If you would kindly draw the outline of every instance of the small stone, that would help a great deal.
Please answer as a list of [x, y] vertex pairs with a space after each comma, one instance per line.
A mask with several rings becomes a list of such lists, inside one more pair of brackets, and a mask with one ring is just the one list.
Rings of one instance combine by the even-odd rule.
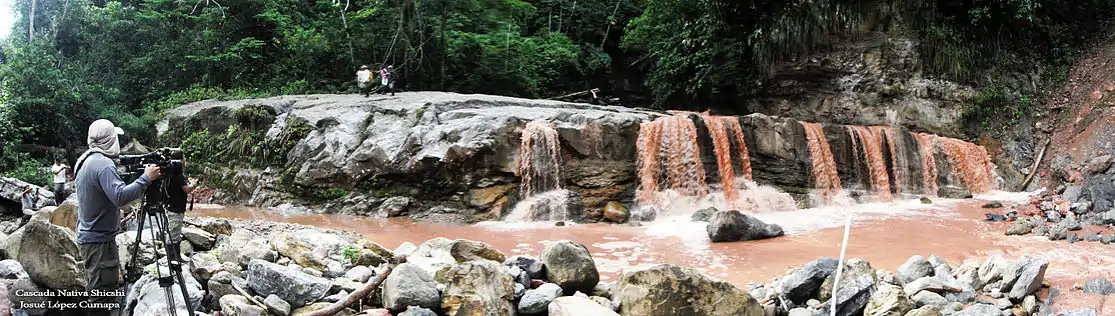
[[933, 203], [931, 199], [926, 197], [921, 197], [920, 200], [921, 203], [924, 204], [931, 204]]
[[1005, 298], [1001, 298], [995, 301], [996, 308], [997, 307], [1002, 310], [1007, 309], [1008, 309], [1013, 306], [1013, 304], [1009, 299]]
[[791, 309], [788, 313], [788, 316], [812, 316], [813, 314], [809, 309], [803, 308], [793, 308], [795, 309]]
[[1025, 219], [1022, 219], [1015, 222], [1006, 230], [1005, 234], [1009, 236], [1014, 235], [1024, 235], [1033, 231], [1033, 225], [1030, 221]]
[[276, 294], [272, 294], [262, 301], [267, 306], [269, 311], [276, 313], [280, 316], [286, 316], [290, 314], [291, 308], [290, 304], [280, 298]]
[[1089, 294], [1096, 294], [1107, 295], [1115, 293], [1115, 285], [1109, 280], [1102, 277], [1099, 277], [1088, 280], [1083, 287], [1083, 292]]
[[1045, 225], [1037, 225], [1033, 231], [1031, 233], [1038, 236], [1047, 236], [1049, 233], [1049, 227]]
[[545, 312], [550, 303], [562, 295], [563, 289], [555, 283], [546, 283], [536, 289], [527, 290], [519, 302], [518, 307], [518, 312], [525, 314], [537, 314]]
[[1003, 206], [1001, 202], [997, 201], [994, 201], [983, 205], [982, 207], [985, 208], [1002, 208]]
[[709, 207], [709, 208], [702, 209], [695, 212], [691, 217], [691, 221], [696, 222], [708, 222], [711, 217], [718, 211], [716, 208]]

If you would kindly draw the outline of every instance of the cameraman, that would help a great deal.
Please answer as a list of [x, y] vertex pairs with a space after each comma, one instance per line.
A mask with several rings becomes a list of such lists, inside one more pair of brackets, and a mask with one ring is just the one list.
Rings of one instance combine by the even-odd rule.
[[[75, 171], [76, 191], [79, 203], [77, 231], [76, 235], [86, 272], [87, 290], [115, 291], [121, 287], [119, 254], [115, 238], [119, 228], [121, 213], [119, 207], [142, 197], [147, 186], [161, 175], [159, 168], [154, 166], [148, 166], [143, 175], [130, 184], [126, 184], [117, 173], [113, 159], [119, 155], [120, 149], [118, 136], [124, 132], [108, 120], [100, 119], [89, 125], [87, 142], [90, 148], [77, 160]], [[91, 295], [89, 302], [100, 306], [121, 302], [117, 297]], [[111, 310], [102, 308], [91, 308], [88, 315], [110, 315]]]
[[168, 182], [167, 188], [169, 207], [169, 212], [167, 212], [168, 226], [168, 232], [171, 246], [173, 247], [175, 255], [175, 259], [181, 260], [180, 256], [181, 252], [180, 246], [182, 234], [181, 233], [184, 221], [184, 214], [186, 210], [187, 202], [187, 195], [191, 193], [193, 189], [191, 185], [183, 173], [185, 161], [183, 158], [182, 165], [177, 168], [173, 168], [172, 174], [168, 175]]

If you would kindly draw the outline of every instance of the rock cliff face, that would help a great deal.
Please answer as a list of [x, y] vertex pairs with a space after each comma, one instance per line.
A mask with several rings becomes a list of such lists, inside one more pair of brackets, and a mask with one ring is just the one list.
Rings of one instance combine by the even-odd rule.
[[747, 112], [793, 117], [805, 121], [854, 125], [895, 125], [921, 132], [927, 132], [954, 137], [961, 135], [962, 125], [960, 118], [963, 101], [975, 93], [972, 88], [944, 80], [931, 78], [923, 74], [915, 42], [908, 39], [876, 34], [863, 34], [860, 39], [840, 44], [833, 49], [796, 63], [791, 63], [776, 70], [760, 91], [759, 96], [746, 104]]
[[[721, 179], [753, 178], [757, 182], [804, 195], [816, 185], [816, 169], [831, 165], [845, 188], [891, 194], [934, 194], [936, 185], [976, 186], [964, 172], [953, 172], [952, 165], [983, 168], [980, 153], [971, 151], [972, 161], [954, 161], [951, 144], [975, 145], [941, 137], [922, 139], [901, 129], [824, 125], [822, 143], [832, 151], [832, 159], [817, 166], [803, 125], [796, 120], [760, 114], [739, 117], [686, 113], [663, 113], [637, 109], [489, 96], [416, 91], [392, 97], [363, 98], [357, 95], [315, 95], [232, 101], [205, 101], [186, 105], [170, 112], [159, 126], [160, 135], [185, 135], [203, 128], [218, 132], [235, 123], [227, 118], [238, 108], [251, 105], [271, 106], [277, 114], [267, 135], [278, 138], [289, 119], [300, 119], [314, 127], [287, 155], [285, 170], [211, 169], [229, 184], [222, 201], [267, 206], [306, 198], [278, 183], [281, 176], [301, 188], [344, 190], [348, 194], [320, 204], [323, 211], [376, 216], [409, 215], [419, 220], [465, 222], [503, 218], [527, 191], [539, 188], [569, 190], [586, 219], [599, 220], [608, 201], [633, 205], [637, 190], [654, 185], [655, 189], [668, 189], [678, 165], [695, 166], [689, 177], [706, 192], [722, 189]], [[679, 159], [670, 153], [690, 153]], [[922, 172], [931, 165], [937, 173]]]

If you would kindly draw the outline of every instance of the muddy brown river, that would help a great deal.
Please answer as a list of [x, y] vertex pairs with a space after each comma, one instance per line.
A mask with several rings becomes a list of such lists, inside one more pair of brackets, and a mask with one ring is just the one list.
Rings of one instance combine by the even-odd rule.
[[[784, 274], [791, 268], [821, 257], [839, 258], [845, 214], [852, 214], [853, 222], [846, 257], [867, 259], [876, 268], [894, 271], [912, 255], [939, 255], [956, 267], [965, 260], [983, 260], [994, 254], [1001, 254], [1012, 260], [1023, 255], [1050, 260], [1047, 279], [1062, 292], [1053, 305], [1062, 311], [1083, 306], [1095, 307], [1102, 315], [1115, 315], [1115, 307], [1108, 308], [1102, 296], [1084, 294], [1072, 288], [1092, 277], [1112, 277], [1115, 272], [1115, 247], [1093, 242], [1070, 243], [1031, 236], [1004, 236], [1005, 224], [983, 222], [987, 210], [980, 208], [987, 200], [999, 200], [1008, 206], [1013, 201], [1026, 201], [1027, 194], [995, 192], [972, 200], [940, 200], [929, 206], [916, 201], [856, 205], [851, 207], [811, 209], [788, 212], [753, 214], [759, 219], [784, 226], [787, 236], [761, 241], [718, 243], [709, 242], [703, 223], [691, 223], [686, 216], [666, 217], [640, 227], [606, 224], [576, 224], [560, 227], [548, 222], [526, 223], [488, 222], [467, 226], [414, 223], [404, 218], [381, 219], [336, 215], [284, 215], [257, 208], [198, 205], [192, 213], [196, 216], [286, 222], [356, 232], [391, 249], [407, 241], [416, 244], [435, 237], [472, 239], [489, 243], [509, 255], [521, 254], [537, 257], [548, 242], [567, 239], [582, 243], [589, 248], [600, 270], [602, 281], [614, 281], [619, 273], [625, 269], [664, 263], [692, 267], [746, 289], [750, 282], [764, 283]], [[1094, 233], [1097, 229], [1087, 227], [1083, 233]]]

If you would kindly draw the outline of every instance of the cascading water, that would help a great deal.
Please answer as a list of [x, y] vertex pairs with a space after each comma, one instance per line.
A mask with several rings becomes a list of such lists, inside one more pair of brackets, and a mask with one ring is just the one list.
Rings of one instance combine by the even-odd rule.
[[[684, 114], [677, 114], [672, 116], [661, 117], [651, 122], [641, 123], [637, 146], [638, 152], [640, 185], [638, 196], [640, 203], [648, 205], [658, 203], [656, 193], [662, 190], [672, 190], [685, 195], [702, 196], [709, 194], [705, 178], [705, 173], [700, 158], [700, 152], [697, 141], [697, 130], [693, 121]], [[659, 186], [665, 170], [665, 187]]]
[[918, 133], [913, 133], [919, 144], [919, 153], [922, 159], [923, 184], [924, 194], [935, 197], [937, 196], [937, 180], [938, 174], [937, 167], [934, 155], [934, 150], [933, 135]]
[[527, 123], [522, 133], [517, 162], [517, 173], [521, 180], [521, 194], [524, 198], [539, 193], [562, 188], [561, 173], [561, 158], [559, 138], [553, 123], [545, 121], [532, 121]]
[[972, 193], [983, 193], [998, 189], [993, 172], [994, 167], [986, 149], [982, 146], [957, 139], [942, 137], [935, 137], [935, 141], [940, 144], [954, 172], [960, 179], [964, 186]]
[[520, 178], [520, 194], [524, 199], [514, 207], [504, 220], [510, 221], [567, 220], [571, 217], [569, 213], [568, 201], [569, 191], [564, 189], [561, 168], [561, 157], [559, 137], [553, 123], [539, 120], [528, 122], [523, 130], [517, 160], [517, 174]]
[[747, 180], [751, 180], [751, 172], [749, 155], [746, 148], [741, 127], [738, 120], [734, 117], [712, 116], [706, 112], [701, 114], [713, 143], [722, 188], [726, 200], [735, 202], [739, 197], [739, 190], [736, 183], [736, 173], [733, 165], [731, 145], [733, 140], [737, 143], [739, 148], [743, 171], [742, 175]]
[[861, 126], [849, 126], [853, 134], [858, 140], [859, 144], [863, 147], [863, 156], [868, 168], [868, 178], [872, 189], [878, 199], [885, 201], [892, 201], [889, 177], [883, 155], [881, 134], [879, 129]]
[[872, 128], [881, 131], [887, 142], [889, 150], [891, 164], [891, 168], [893, 180], [892, 184], [894, 188], [894, 192], [900, 194], [903, 188], [908, 185], [905, 182], [907, 176], [906, 173], [909, 168], [909, 164], [906, 155], [902, 154], [906, 151], [901, 150], [902, 144], [902, 139], [898, 137], [894, 129], [880, 126]]
[[799, 122], [805, 129], [811, 161], [811, 172], [813, 177], [815, 189], [819, 190], [820, 199], [822, 204], [827, 204], [833, 201], [833, 199], [841, 193], [842, 189], [835, 162], [831, 149], [820, 124], [807, 122]]

